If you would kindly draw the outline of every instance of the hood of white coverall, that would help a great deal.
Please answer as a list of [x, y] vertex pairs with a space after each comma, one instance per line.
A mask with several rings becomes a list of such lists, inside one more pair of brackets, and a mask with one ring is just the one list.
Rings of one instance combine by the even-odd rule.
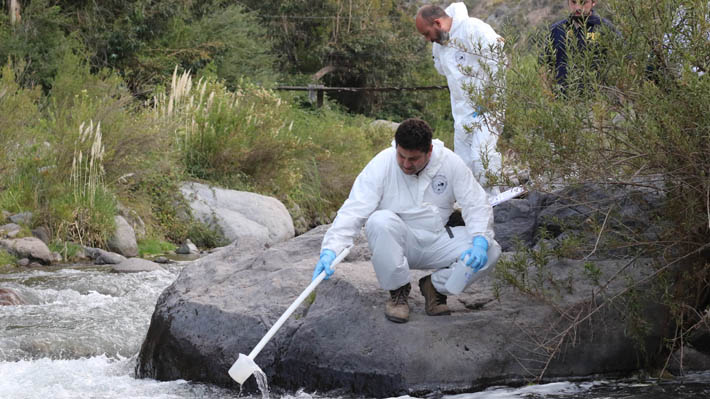
[[[481, 62], [487, 64], [490, 72], [494, 72], [497, 68], [497, 62], [493, 54], [483, 57], [477, 54], [472, 54], [461, 50], [455, 46], [443, 45], [433, 43], [432, 51], [436, 70], [447, 78], [451, 98], [452, 112], [457, 129], [471, 122], [471, 118], [476, 110], [471, 102], [467, 91], [464, 87], [472, 86], [476, 89], [481, 89], [487, 77], [480, 67]], [[482, 47], [481, 51], [487, 52], [489, 46], [497, 44], [500, 37], [489, 25], [478, 19], [469, 17], [467, 8], [464, 3], [458, 2], [450, 5], [445, 9], [446, 13], [454, 19], [450, 31], [451, 39], [458, 41], [468, 48], [472, 45], [471, 40], [479, 42]], [[459, 64], [471, 67], [473, 76], [468, 73], [463, 73]]]
[[466, 6], [463, 2], [456, 2], [458, 3], [453, 3], [446, 8], [445, 11], [448, 15], [452, 17], [459, 18], [463, 17], [466, 18], [469, 16]]

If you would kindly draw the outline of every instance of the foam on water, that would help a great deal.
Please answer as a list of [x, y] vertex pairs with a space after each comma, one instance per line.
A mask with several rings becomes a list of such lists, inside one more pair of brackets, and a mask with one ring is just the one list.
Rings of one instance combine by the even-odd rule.
[[580, 395], [590, 390], [594, 385], [594, 383], [583, 383], [558, 382], [552, 383], [526, 386], [518, 388], [506, 387], [493, 387], [480, 392], [444, 396], [443, 399], [511, 399], [548, 397], [558, 395], [563, 395], [567, 397]]
[[131, 376], [135, 362], [135, 358], [112, 359], [103, 355], [95, 357], [80, 359], [54, 360], [50, 359], [22, 360], [15, 362], [0, 362], [0, 398], [21, 398], [28, 399], [67, 398], [155, 398], [163, 399], [174, 398], [207, 397], [212, 398], [235, 398], [234, 392], [200, 384], [193, 384], [183, 380], [164, 382], [136, 379]]

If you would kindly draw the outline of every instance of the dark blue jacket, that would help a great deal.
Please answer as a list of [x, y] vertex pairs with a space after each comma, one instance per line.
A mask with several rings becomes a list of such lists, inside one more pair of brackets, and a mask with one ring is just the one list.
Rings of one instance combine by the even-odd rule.
[[[550, 37], [552, 54], [548, 54], [550, 63], [555, 66], [555, 74], [557, 83], [565, 87], [567, 86], [567, 67], [568, 63], [566, 47], [568, 40], [571, 42], [576, 41], [577, 46], [577, 50], [582, 51], [590, 50], [597, 51], [594, 46], [598, 39], [598, 35], [607, 32], [613, 32], [618, 34], [610, 21], [599, 17], [593, 10], [592, 13], [586, 20], [585, 26], [580, 26], [573, 21], [572, 18], [567, 18], [553, 24], [550, 29]], [[595, 67], [599, 57], [604, 56], [601, 54], [595, 54]]]

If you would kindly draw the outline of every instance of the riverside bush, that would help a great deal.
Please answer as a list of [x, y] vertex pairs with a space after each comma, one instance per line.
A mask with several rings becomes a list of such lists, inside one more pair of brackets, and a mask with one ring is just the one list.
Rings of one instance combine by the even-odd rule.
[[271, 52], [272, 47], [265, 28], [256, 19], [255, 15], [246, 11], [241, 5], [229, 4], [223, 0], [219, 0], [210, 5], [208, 1], [199, 10], [192, 12], [181, 12], [169, 20], [164, 34], [157, 36], [138, 52], [137, 56], [141, 60], [140, 69], [136, 70], [137, 75], [156, 75], [162, 77], [156, 84], [169, 77], [166, 73], [172, 70], [177, 63], [184, 69], [196, 72], [205, 70], [210, 72], [232, 89], [236, 88], [240, 80], [246, 76], [263, 86], [270, 86], [277, 77], [274, 67], [277, 59]]
[[70, 25], [68, 17], [61, 12], [61, 8], [52, 1], [48, 0], [34, 0], [30, 2], [23, 2], [22, 18], [16, 26], [11, 26], [8, 16], [4, 12], [0, 16], [0, 58], [3, 62], [10, 59], [22, 66], [22, 73], [17, 75], [20, 84], [25, 87], [38, 86], [48, 90], [61, 62], [62, 54], [68, 49], [76, 49], [78, 43], [75, 36], [67, 35], [64, 28]]
[[341, 113], [326, 109], [311, 112], [302, 112], [292, 109], [293, 131], [299, 139], [300, 146], [288, 172], [288, 177], [293, 183], [288, 191], [284, 191], [279, 185], [273, 186], [272, 191], [286, 203], [296, 223], [297, 230], [305, 230], [316, 225], [331, 222], [335, 212], [347, 197], [357, 174], [376, 153], [389, 146], [393, 138], [393, 132], [388, 129], [369, 126], [370, 119], [360, 116], [345, 116]]
[[75, 243], [63, 241], [54, 241], [48, 244], [48, 248], [53, 252], [59, 253], [64, 261], [76, 261], [79, 254], [83, 254], [83, 248], [79, 245]]
[[113, 218], [116, 213], [116, 193], [121, 194], [122, 186], [116, 183], [120, 175], [140, 170], [143, 162], [157, 159], [158, 145], [160, 136], [153, 125], [142, 126], [135, 102], [117, 75], [103, 70], [93, 75], [80, 54], [68, 50], [61, 59], [61, 67], [52, 84], [52, 90], [44, 97], [35, 89], [22, 89], [13, 82], [12, 63], [6, 65], [2, 77], [6, 95], [0, 100], [0, 106], [18, 107], [13, 112], [2, 113], [9, 129], [2, 137], [13, 150], [6, 152], [10, 158], [3, 160], [2, 164], [6, 172], [0, 178], [3, 189], [0, 198], [3, 208], [13, 211], [30, 210], [35, 213], [35, 222], [47, 224], [55, 237], [97, 247], [105, 242], [113, 228]]
[[31, 160], [25, 161], [21, 154], [30, 153], [38, 148], [37, 130], [40, 115], [39, 104], [41, 93], [38, 89], [23, 88], [17, 83], [15, 71], [17, 67], [13, 62], [7, 62], [3, 67], [0, 79], [0, 145], [3, 149], [0, 154], [0, 207], [9, 211], [16, 212], [27, 210], [32, 202], [32, 192], [29, 188], [21, 190], [7, 190], [12, 186], [19, 187], [27, 185], [23, 180], [15, 178], [25, 169], [28, 162], [32, 164]]
[[186, 172], [196, 178], [221, 182], [231, 186], [238, 185], [241, 176], [248, 175], [254, 180], [267, 179], [274, 175], [274, 171], [282, 169], [282, 163], [291, 157], [289, 153], [295, 144], [282, 116], [287, 111], [287, 105], [271, 92], [250, 84], [245, 84], [234, 92], [229, 91], [224, 84], [210, 79], [201, 79], [193, 89], [192, 78], [188, 72], [178, 76], [176, 70], [169, 96], [160, 93], [154, 100], [156, 115], [177, 122], [176, 139]]
[[[597, 43], [604, 57], [597, 70], [590, 70], [584, 55], [569, 49], [571, 84], [565, 93], [554, 86], [554, 76], [548, 66], [539, 63], [546, 44], [535, 36], [508, 36], [505, 45], [507, 64], [504, 83], [488, 92], [472, 94], [474, 102], [486, 105], [506, 127], [499, 145], [503, 150], [512, 151], [522, 166], [529, 170], [532, 186], [544, 191], [556, 185], [584, 184], [590, 186], [636, 190], [661, 198], [661, 208], [644, 206], [643, 195], [627, 198], [632, 202], [638, 200], [639, 217], [653, 222], [652, 228], [639, 230], [637, 225], [617, 213], [614, 204], [600, 208], [579, 227], [593, 240], [578, 241], [580, 257], [614, 253], [620, 250], [655, 258], [658, 262], [644, 267], [651, 267], [655, 284], [651, 287], [629, 278], [625, 300], [630, 334], [640, 342], [645, 339], [642, 314], [636, 307], [641, 296], [661, 302], [673, 311], [675, 336], [667, 342], [666, 355], [687, 341], [689, 334], [707, 322], [706, 313], [710, 307], [710, 206], [708, 202], [710, 195], [710, 80], [706, 74], [710, 59], [709, 35], [710, 15], [707, 2], [694, 0], [683, 2], [669, 0], [651, 3], [610, 0], [607, 5], [620, 35], [609, 35]], [[504, 281], [525, 292], [540, 296], [536, 278], [547, 278], [544, 268], [539, 266], [540, 249], [525, 258], [499, 264], [499, 275]], [[577, 274], [593, 276], [594, 266], [586, 262]], [[621, 271], [616, 278], [628, 278]]]
[[173, 251], [176, 249], [176, 246], [159, 238], [150, 237], [145, 239], [138, 241], [138, 248], [139, 256], [143, 257], [147, 255], [159, 255]]
[[0, 271], [9, 270], [10, 270], [15, 267], [17, 258], [3, 249], [0, 249]]
[[295, 220], [304, 219], [300, 223], [299, 230], [330, 220], [332, 214], [346, 197], [357, 173], [374, 154], [389, 144], [392, 138], [392, 132], [366, 127], [369, 119], [362, 117], [352, 117], [327, 109], [308, 111], [298, 109], [268, 90], [243, 81], [233, 93], [223, 83], [204, 77], [195, 86], [189, 73], [177, 74], [177, 69], [173, 76], [170, 92], [160, 92], [153, 101], [155, 118], [172, 121], [177, 126], [175, 139], [186, 173], [194, 178], [215, 182], [228, 188], [252, 191], [277, 197], [286, 204]]

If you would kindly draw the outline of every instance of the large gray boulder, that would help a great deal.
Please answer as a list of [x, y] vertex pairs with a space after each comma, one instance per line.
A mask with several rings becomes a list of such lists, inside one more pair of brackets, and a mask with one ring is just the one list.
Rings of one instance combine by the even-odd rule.
[[135, 234], [136, 239], [141, 239], [145, 238], [146, 234], [146, 227], [144, 222], [140, 216], [135, 210], [128, 208], [120, 203], [118, 205], [118, 212], [132, 228]]
[[495, 236], [503, 251], [507, 251], [514, 250], [516, 246], [521, 244], [525, 246], [530, 247], [534, 244], [537, 238], [538, 220], [538, 215], [544, 208], [546, 201], [549, 201], [551, 196], [537, 192], [533, 192], [528, 194], [526, 198], [522, 199], [512, 199], [505, 202], [494, 207], [494, 226]]
[[138, 256], [138, 248], [134, 230], [124, 217], [118, 215], [114, 217], [116, 227], [113, 235], [109, 239], [107, 243], [108, 247], [110, 250], [126, 257], [133, 257]]
[[[382, 311], [388, 293], [379, 288], [369, 259], [370, 253], [362, 236], [348, 258], [338, 266], [334, 277], [320, 285], [313, 300], [305, 302], [258, 355], [255, 362], [265, 371], [271, 385], [287, 389], [330, 391], [375, 397], [469, 391], [490, 385], [523, 383], [544, 375], [545, 379], [616, 375], [633, 372], [639, 367], [638, 357], [642, 351], [654, 353], [661, 339], [666, 309], [643, 297], [637, 311], [647, 316], [648, 339], [638, 342], [629, 337], [621, 306], [602, 306], [624, 287], [629, 278], [640, 278], [651, 269], [644, 260], [631, 264], [625, 259], [593, 261], [603, 282], [623, 271], [624, 278], [616, 278], [601, 292], [584, 274], [587, 260], [551, 259], [546, 269], [556, 281], [540, 283], [539, 289], [563, 298], [555, 309], [547, 303], [508, 288], [495, 289], [491, 280], [478, 281], [459, 297], [449, 297], [452, 316], [427, 317], [416, 282], [426, 272], [412, 271], [411, 319], [406, 325], [387, 322]], [[174, 284], [167, 288], [159, 299], [138, 359], [137, 375], [162, 380], [184, 379], [236, 386], [226, 373], [240, 353], [248, 354], [290, 304], [309, 283], [326, 225], [264, 250], [256, 248], [249, 252], [232, 245], [186, 266]], [[256, 390], [254, 379], [249, 379], [245, 389]], [[535, 276], [535, 265], [529, 265], [530, 276]], [[505, 253], [503, 260], [514, 257], [514, 253]]]
[[181, 191], [188, 202], [195, 217], [212, 228], [221, 231], [230, 243], [236, 242], [241, 248], [256, 247], [261, 248], [293, 237], [295, 233], [292, 219], [287, 209], [281, 202], [274, 198], [253, 193], [217, 188], [194, 182], [182, 184]]
[[6, 250], [18, 258], [24, 258], [41, 263], [41, 264], [48, 265], [52, 263], [54, 257], [46, 244], [39, 239], [34, 237], [23, 237], [25, 238], [13, 239], [4, 239], [0, 240], [0, 247]]
[[112, 252], [106, 251], [98, 248], [88, 247], [83, 247], [84, 252], [86, 256], [93, 260], [95, 264], [100, 265], [109, 264], [113, 265], [118, 264], [126, 260], [125, 256]]

